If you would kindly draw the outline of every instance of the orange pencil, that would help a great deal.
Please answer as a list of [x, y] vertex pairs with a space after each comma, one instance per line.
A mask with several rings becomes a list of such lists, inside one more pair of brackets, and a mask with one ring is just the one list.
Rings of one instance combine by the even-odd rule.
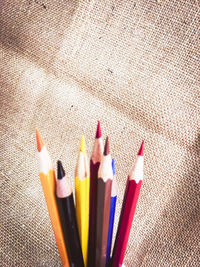
[[54, 233], [57, 244], [58, 250], [60, 254], [61, 260], [64, 267], [69, 267], [69, 265], [68, 258], [63, 235], [61, 225], [56, 199], [55, 190], [56, 182], [55, 178], [55, 174], [51, 161], [49, 154], [43, 141], [38, 130], [39, 129], [36, 129], [36, 133], [37, 145], [39, 157], [40, 179], [42, 186], [46, 202]]

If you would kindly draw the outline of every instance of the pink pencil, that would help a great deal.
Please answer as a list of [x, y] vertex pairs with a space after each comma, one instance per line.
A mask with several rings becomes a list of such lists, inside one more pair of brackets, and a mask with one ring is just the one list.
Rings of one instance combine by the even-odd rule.
[[130, 232], [133, 219], [135, 212], [138, 199], [142, 182], [143, 177], [144, 149], [144, 141], [143, 141], [140, 148], [135, 165], [129, 174], [126, 186], [123, 202], [118, 228], [113, 251], [112, 262], [112, 267], [120, 267], [122, 266], [125, 253], [127, 245]]

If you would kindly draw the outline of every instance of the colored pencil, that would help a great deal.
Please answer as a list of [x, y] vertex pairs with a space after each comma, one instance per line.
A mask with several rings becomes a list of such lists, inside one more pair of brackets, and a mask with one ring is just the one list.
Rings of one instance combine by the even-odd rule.
[[81, 140], [80, 149], [77, 163], [75, 173], [75, 187], [76, 209], [76, 213], [78, 226], [79, 234], [82, 250], [84, 262], [85, 266], [87, 266], [87, 259], [88, 239], [89, 217], [89, 169], [87, 157], [85, 143], [85, 139], [82, 135]]
[[139, 151], [138, 154], [136, 162], [128, 177], [124, 196], [122, 208], [119, 221], [118, 228], [113, 251], [112, 262], [112, 267], [117, 267], [122, 266], [123, 261], [127, 245], [130, 232], [133, 219], [135, 212], [138, 199], [143, 178], [144, 150], [144, 141], [143, 141]]
[[111, 194], [113, 174], [112, 171], [112, 163], [109, 148], [109, 144], [108, 137], [107, 137], [105, 145], [104, 152], [100, 165], [98, 173], [97, 192], [97, 205], [96, 214], [97, 218], [96, 223], [96, 248], [95, 263], [95, 267], [105, 267], [106, 265], [106, 254], [107, 246], [108, 232], [109, 224], [110, 206]]
[[64, 238], [62, 231], [60, 219], [57, 205], [56, 201], [55, 190], [55, 186], [56, 182], [54, 169], [53, 169], [50, 157], [45, 145], [37, 128], [36, 130], [37, 148], [38, 149], [39, 159], [39, 171], [40, 179], [44, 194], [49, 214], [57, 245], [60, 255], [63, 266], [68, 267], [69, 265], [67, 253], [65, 245]]
[[95, 265], [95, 248], [96, 244], [95, 241], [96, 235], [95, 237], [96, 217], [96, 208], [97, 194], [97, 190], [98, 172], [103, 153], [103, 145], [101, 132], [100, 121], [98, 121], [95, 140], [92, 155], [90, 161], [90, 191], [89, 212], [89, 232], [88, 247], [88, 251], [87, 266], [90, 267], [94, 267]]
[[107, 248], [106, 263], [106, 267], [109, 264], [110, 260], [111, 249], [112, 243], [112, 239], [113, 231], [114, 221], [116, 205], [117, 195], [117, 185], [115, 173], [115, 163], [114, 159], [112, 159], [112, 163], [113, 179], [112, 185], [111, 198], [110, 211], [109, 224], [108, 237]]
[[79, 236], [75, 210], [73, 195], [71, 187], [68, 180], [66, 179], [64, 170], [61, 161], [58, 161], [57, 166], [58, 170], [57, 181], [56, 193], [59, 212], [59, 213], [61, 220], [61, 224], [63, 232], [65, 242], [67, 249], [70, 265], [70, 266], [77, 267], [83, 267], [84, 265], [81, 247]]

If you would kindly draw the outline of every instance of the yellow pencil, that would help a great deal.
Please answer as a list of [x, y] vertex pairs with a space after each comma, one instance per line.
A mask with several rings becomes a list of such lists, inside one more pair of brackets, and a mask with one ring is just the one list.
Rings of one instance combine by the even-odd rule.
[[42, 186], [49, 213], [57, 245], [59, 253], [60, 253], [61, 260], [64, 267], [69, 267], [69, 265], [67, 253], [64, 241], [64, 237], [62, 231], [60, 219], [56, 200], [55, 189], [55, 182], [56, 184], [54, 168], [53, 169], [50, 157], [38, 130], [37, 128], [36, 131], [37, 145], [39, 157], [40, 173], [40, 179]]
[[79, 233], [82, 250], [84, 262], [84, 265], [87, 266], [87, 259], [88, 239], [89, 217], [89, 170], [87, 157], [85, 145], [85, 140], [83, 135], [81, 139], [80, 149], [75, 173], [75, 187], [76, 209], [76, 213]]

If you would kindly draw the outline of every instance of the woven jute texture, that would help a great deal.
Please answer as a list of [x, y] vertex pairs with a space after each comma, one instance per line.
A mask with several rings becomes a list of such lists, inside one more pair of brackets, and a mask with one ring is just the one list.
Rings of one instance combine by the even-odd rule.
[[0, 4], [1, 8], [1, 74], [0, 156], [0, 266], [61, 266], [60, 260], [38, 174], [38, 160], [36, 150], [35, 127], [39, 128], [55, 166], [56, 159], [61, 159], [74, 188], [74, 172], [81, 134], [85, 135], [88, 153], [90, 157], [93, 144], [97, 120], [101, 121], [104, 140], [107, 134], [110, 138], [112, 156], [116, 159], [117, 180], [119, 188], [115, 226], [116, 231], [127, 175], [133, 164], [142, 139], [145, 139], [145, 168], [144, 179], [124, 261], [125, 265], [130, 267], [159, 266], [178, 266], [183, 267], [200, 266], [200, 222], [199, 149], [200, 145], [199, 132], [200, 107], [199, 76], [199, 31], [199, 0], [178, 0], [126, 1], [112, 0], [108, 1], [26, 0], [2, 0]]

